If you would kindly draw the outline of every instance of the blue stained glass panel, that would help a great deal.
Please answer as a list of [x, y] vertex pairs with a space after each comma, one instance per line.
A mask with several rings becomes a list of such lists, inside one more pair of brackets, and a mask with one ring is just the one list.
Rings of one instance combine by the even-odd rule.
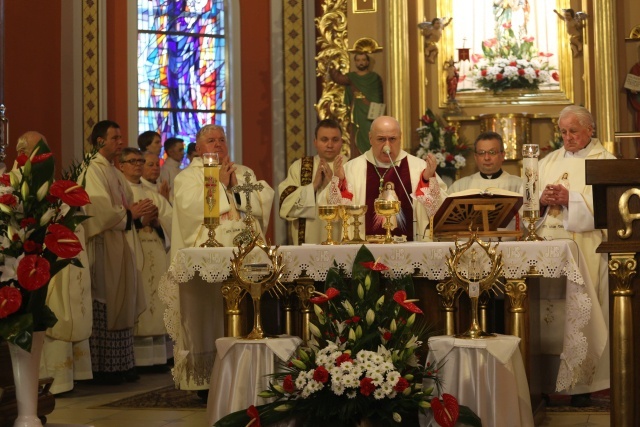
[[226, 82], [227, 66], [225, 52], [223, 0], [138, 0], [138, 125], [139, 133], [149, 130], [160, 132], [163, 141], [170, 136], [182, 137], [186, 143], [194, 141], [198, 129], [206, 124], [216, 124], [226, 126]]

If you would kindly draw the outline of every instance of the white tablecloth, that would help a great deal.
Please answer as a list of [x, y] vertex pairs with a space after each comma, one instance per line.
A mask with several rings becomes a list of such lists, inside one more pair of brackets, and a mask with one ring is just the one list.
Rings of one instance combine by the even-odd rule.
[[[428, 360], [431, 364], [440, 367], [439, 371], [443, 384], [443, 392], [451, 394], [456, 397], [461, 405], [469, 406], [481, 419], [484, 426], [509, 427], [515, 426], [526, 427], [534, 425], [528, 385], [521, 354], [518, 346], [521, 339], [513, 336], [499, 335], [493, 338], [475, 340], [457, 339], [451, 336], [439, 336], [430, 338], [428, 342], [430, 350]], [[421, 425], [429, 425], [422, 420]]]
[[269, 388], [270, 379], [269, 375], [277, 372], [278, 361], [287, 362], [302, 340], [298, 337], [284, 336], [283, 337], [260, 340], [245, 340], [227, 337], [216, 340], [217, 354], [211, 376], [207, 407], [207, 425], [211, 426], [221, 418], [233, 412], [246, 409], [251, 405], [259, 405], [268, 403], [267, 399], [260, 398], [257, 394]]
[[[179, 251], [160, 284], [160, 294], [168, 306], [165, 318], [168, 332], [176, 342], [174, 351], [175, 365], [173, 373], [177, 384], [184, 388], [187, 382], [200, 384], [192, 389], [206, 388], [215, 355], [214, 340], [222, 336], [223, 312], [219, 286], [206, 287], [207, 283], [219, 283], [230, 276], [229, 266], [233, 248], [186, 248]], [[538, 242], [501, 242], [497, 248], [503, 252], [504, 274], [505, 278], [522, 278], [533, 265], [545, 277], [566, 277], [566, 298], [567, 320], [565, 324], [563, 349], [558, 377], [558, 390], [566, 389], [569, 384], [590, 382], [607, 339], [607, 328], [584, 260], [573, 240], [555, 240]], [[393, 245], [367, 245], [373, 255], [390, 268], [390, 274], [395, 277], [413, 273], [432, 280], [443, 280], [448, 274], [445, 259], [454, 243], [444, 242], [422, 243], [413, 242]], [[283, 282], [292, 281], [300, 277], [303, 271], [315, 281], [324, 281], [328, 269], [336, 263], [349, 274], [359, 245], [324, 246], [320, 245], [280, 246], [285, 264]], [[253, 263], [265, 262], [264, 252], [258, 251], [251, 254], [245, 261]], [[478, 263], [488, 268], [480, 256]], [[464, 260], [461, 264], [463, 271], [467, 264]]]

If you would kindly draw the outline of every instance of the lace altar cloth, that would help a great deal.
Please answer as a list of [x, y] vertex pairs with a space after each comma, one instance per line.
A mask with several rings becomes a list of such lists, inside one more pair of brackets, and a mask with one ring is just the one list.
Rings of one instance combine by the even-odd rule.
[[[504, 273], [505, 278], [522, 278], [533, 265], [545, 278], [566, 277], [566, 316], [561, 364], [556, 383], [557, 391], [568, 390], [577, 384], [590, 384], [607, 339], [606, 324], [583, 257], [574, 242], [569, 239], [537, 242], [501, 242], [497, 248], [503, 253]], [[186, 248], [179, 251], [161, 280], [160, 295], [168, 306], [165, 321], [169, 333], [176, 343], [174, 351], [175, 364], [174, 379], [185, 388], [185, 383], [191, 381], [198, 386], [192, 389], [205, 388], [209, 380], [215, 354], [215, 336], [205, 340], [183, 340], [187, 332], [183, 325], [206, 324], [208, 319], [186, 322], [191, 310], [181, 313], [180, 300], [181, 288], [195, 279], [218, 284], [230, 276], [230, 264], [233, 248]], [[367, 245], [374, 257], [390, 268], [388, 274], [397, 277], [407, 274], [439, 281], [447, 276], [446, 257], [453, 246], [451, 242], [413, 242], [393, 245]], [[349, 275], [358, 245], [323, 246], [318, 244], [297, 246], [282, 246], [278, 249], [283, 255], [285, 266], [282, 282], [291, 282], [304, 274], [316, 281], [324, 281], [328, 269], [335, 263]], [[476, 245], [478, 256], [475, 266], [463, 258], [458, 267], [465, 271], [472, 267], [476, 272], [490, 269], [488, 261], [483, 261], [484, 251]], [[259, 264], [268, 261], [262, 251], [254, 251], [245, 262]], [[223, 313], [213, 313], [212, 323], [223, 322]], [[205, 297], [202, 304], [212, 304]], [[196, 310], [200, 316], [207, 310]]]

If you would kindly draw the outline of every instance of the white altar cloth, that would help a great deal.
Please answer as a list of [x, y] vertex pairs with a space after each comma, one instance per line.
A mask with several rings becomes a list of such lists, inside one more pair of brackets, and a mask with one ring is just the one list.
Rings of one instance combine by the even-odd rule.
[[[165, 318], [168, 332], [176, 343], [174, 351], [175, 365], [173, 373], [177, 385], [184, 387], [185, 379], [194, 380], [203, 388], [207, 388], [215, 353], [214, 341], [223, 335], [222, 327], [224, 314], [219, 286], [203, 289], [206, 283], [219, 283], [230, 276], [230, 264], [233, 248], [186, 248], [179, 251], [161, 282], [160, 291], [163, 299], [168, 306]], [[557, 384], [560, 392], [567, 384], [590, 383], [594, 368], [602, 354], [608, 335], [603, 314], [600, 310], [596, 293], [588, 275], [587, 266], [575, 242], [568, 239], [536, 242], [501, 242], [497, 248], [503, 252], [504, 274], [506, 278], [523, 278], [533, 265], [546, 278], [566, 276], [566, 318], [563, 348]], [[409, 273], [437, 281], [445, 279], [448, 272], [444, 261], [454, 243], [448, 242], [413, 242], [393, 245], [372, 244], [367, 246], [375, 257], [390, 268], [389, 274], [398, 277]], [[359, 245], [303, 245], [299, 246], [281, 246], [279, 250], [283, 255], [285, 267], [282, 282], [290, 282], [300, 277], [304, 271], [314, 281], [324, 281], [328, 269], [336, 263], [349, 275]], [[255, 251], [247, 258], [247, 262], [260, 263], [266, 260], [262, 251]], [[489, 265], [480, 258], [478, 264], [488, 269]], [[190, 301], [185, 305], [185, 294]], [[461, 262], [463, 270], [467, 264]], [[203, 296], [197, 298], [199, 291]]]
[[[455, 396], [460, 404], [468, 407], [480, 417], [483, 425], [499, 427], [510, 427], [516, 425], [523, 427], [534, 426], [529, 390], [525, 371], [519, 348], [520, 337], [506, 335], [499, 335], [494, 338], [473, 340], [467, 339], [457, 339], [452, 336], [439, 336], [430, 338], [428, 342], [430, 350], [428, 360], [433, 366], [439, 367], [439, 373], [443, 383], [443, 392]], [[430, 412], [425, 418], [422, 414], [420, 425], [429, 425]]]
[[211, 426], [221, 418], [233, 412], [246, 409], [251, 405], [259, 406], [270, 401], [259, 397], [257, 393], [269, 389], [270, 375], [278, 371], [278, 362], [287, 362], [302, 341], [299, 337], [283, 336], [282, 337], [259, 340], [246, 340], [228, 337], [220, 338], [216, 340], [217, 353], [210, 379], [211, 388], [208, 396], [207, 407], [208, 426]]

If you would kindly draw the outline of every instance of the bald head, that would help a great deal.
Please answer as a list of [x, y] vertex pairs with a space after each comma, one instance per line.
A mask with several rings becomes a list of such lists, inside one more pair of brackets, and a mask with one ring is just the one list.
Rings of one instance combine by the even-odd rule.
[[48, 146], [47, 141], [45, 137], [40, 133], [36, 131], [28, 131], [21, 135], [18, 139], [16, 146], [16, 150], [18, 155], [23, 154], [30, 156], [32, 152], [35, 147], [41, 139]]
[[383, 163], [388, 163], [392, 160], [396, 160], [402, 148], [400, 126], [398, 122], [395, 118], [388, 116], [380, 116], [373, 121], [369, 133], [369, 139], [373, 156], [379, 161]]

